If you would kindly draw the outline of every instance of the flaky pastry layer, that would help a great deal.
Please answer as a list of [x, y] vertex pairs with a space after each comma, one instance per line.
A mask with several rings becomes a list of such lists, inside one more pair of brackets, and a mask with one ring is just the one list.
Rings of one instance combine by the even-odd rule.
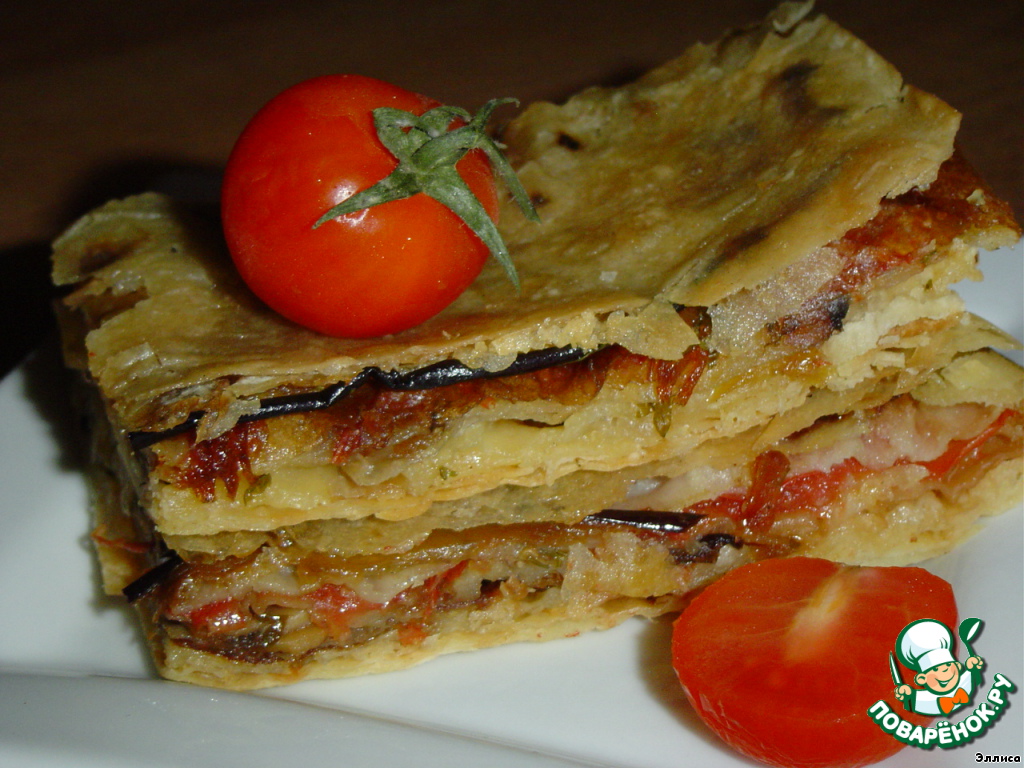
[[[638, 480], [619, 506], [574, 523], [528, 522], [436, 531], [407, 552], [346, 556], [284, 537], [269, 540], [247, 556], [183, 561], [138, 600], [162, 673], [173, 678], [232, 688], [264, 687], [303, 679], [387, 671], [449, 652], [608, 627], [634, 615], [651, 616], [679, 608], [689, 593], [737, 565], [764, 558], [802, 554], [839, 558], [848, 563], [904, 564], [943, 553], [970, 534], [980, 519], [1021, 501], [1023, 414], [1020, 399], [1021, 371], [988, 352], [962, 358], [919, 390], [922, 400], [904, 394], [872, 408], [825, 419], [757, 452], [715, 458], [677, 473]], [[987, 371], [974, 401], [951, 382], [968, 369]]]
[[[257, 406], [254, 399], [281, 390], [315, 389], [352, 378], [369, 365], [398, 371], [451, 359], [491, 370], [502, 369], [520, 352], [569, 345], [591, 350], [610, 343], [658, 359], [679, 359], [695, 340], [692, 332], [672, 310], [673, 303], [707, 307], [762, 283], [800, 258], [875, 217], [882, 201], [934, 182], [941, 164], [951, 156], [959, 117], [950, 107], [904, 83], [896, 71], [861, 42], [821, 15], [795, 21], [777, 13], [755, 28], [694, 49], [621, 89], [588, 89], [563, 105], [534, 104], [505, 131], [504, 140], [529, 192], [539, 201], [542, 224], [530, 225], [507, 210], [501, 225], [525, 288], [517, 295], [493, 264], [453, 306], [425, 324], [395, 336], [372, 340], [335, 340], [294, 326], [265, 308], [247, 291], [231, 268], [218, 238], [167, 199], [150, 195], [110, 204], [78, 221], [55, 245], [54, 280], [77, 288], [66, 303], [73, 313], [75, 360], [99, 386], [120, 429], [134, 430], [172, 427], [196, 410], [207, 413], [200, 435], [216, 435]], [[992, 246], [1015, 238], [1013, 220], [995, 217], [982, 229], [981, 245]]]

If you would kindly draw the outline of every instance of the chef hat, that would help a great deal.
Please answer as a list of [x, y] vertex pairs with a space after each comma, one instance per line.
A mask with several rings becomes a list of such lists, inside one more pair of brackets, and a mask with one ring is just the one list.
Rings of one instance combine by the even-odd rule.
[[938, 665], [954, 662], [953, 649], [953, 634], [943, 623], [931, 619], [920, 619], [904, 627], [897, 640], [897, 651], [903, 664], [920, 672], [924, 672]]

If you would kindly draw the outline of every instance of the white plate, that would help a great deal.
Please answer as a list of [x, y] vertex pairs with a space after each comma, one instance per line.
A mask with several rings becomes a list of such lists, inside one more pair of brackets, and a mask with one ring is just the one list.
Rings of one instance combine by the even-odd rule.
[[[668, 622], [631, 621], [614, 630], [540, 645], [526, 644], [446, 657], [407, 671], [351, 680], [306, 683], [261, 694], [233, 694], [155, 680], [131, 615], [120, 602], [100, 597], [87, 537], [86, 493], [69, 426], [73, 422], [54, 380], [53, 354], [41, 353], [0, 384], [0, 765], [12, 767], [76, 766], [242, 766], [291, 764], [382, 768], [448, 766], [537, 768], [578, 765], [661, 768], [750, 765], [720, 745], [690, 713], [668, 662]], [[1024, 513], [1020, 507], [997, 519], [955, 553], [925, 565], [954, 583], [962, 616], [982, 617], [986, 624], [974, 647], [990, 669], [1024, 685], [1024, 574], [1022, 564]], [[1020, 337], [1024, 336], [1021, 245], [983, 257], [986, 282], [962, 287], [971, 308]], [[906, 749], [889, 762], [895, 766], [960, 766], [975, 760], [975, 753], [1021, 755], [1024, 694], [1016, 692], [1003, 719], [972, 745], [950, 751]]]

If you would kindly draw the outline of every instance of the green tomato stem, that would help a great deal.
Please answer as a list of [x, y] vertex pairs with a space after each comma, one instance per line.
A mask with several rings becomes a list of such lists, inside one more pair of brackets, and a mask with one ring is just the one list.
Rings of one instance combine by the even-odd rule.
[[[474, 149], [482, 150], [524, 214], [531, 222], [540, 220], [532, 202], [498, 144], [486, 132], [486, 125], [494, 109], [506, 103], [518, 103], [513, 99], [492, 99], [473, 116], [458, 107], [440, 106], [419, 115], [393, 108], [380, 108], [373, 111], [374, 123], [379, 139], [398, 161], [398, 166], [386, 177], [372, 186], [355, 194], [325, 212], [314, 224], [314, 229], [334, 218], [422, 192], [449, 208], [481, 239], [502, 266], [518, 292], [520, 285], [518, 275], [506, 246], [495, 224], [480, 201], [460, 176], [455, 167], [465, 154]], [[449, 128], [456, 119], [466, 123], [455, 128]]]

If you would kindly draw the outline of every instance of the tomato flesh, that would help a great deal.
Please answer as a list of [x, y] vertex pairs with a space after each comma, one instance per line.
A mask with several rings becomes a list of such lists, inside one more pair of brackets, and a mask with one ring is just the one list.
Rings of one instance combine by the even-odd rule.
[[[906, 719], [922, 724], [928, 721], [906, 711], [896, 700], [888, 659], [900, 630], [914, 619], [929, 617], [956, 627], [956, 605], [950, 584], [920, 568], [898, 567], [883, 568], [846, 566], [811, 557], [763, 561], [738, 568], [702, 592], [677, 619], [673, 629], [673, 664], [689, 701], [710, 729], [739, 752], [764, 763], [792, 768], [830, 768], [868, 765], [897, 752], [904, 745], [878, 727], [866, 712], [881, 698]], [[903, 669], [905, 681], [913, 677]]]
[[948, 474], [959, 464], [974, 455], [993, 437], [1002, 429], [1002, 427], [1017, 413], [1011, 409], [1006, 409], [983, 431], [969, 440], [955, 440], [951, 441], [946, 451], [934, 460], [921, 463], [929, 472], [931, 478], [941, 478]]
[[[440, 104], [436, 101], [379, 80], [353, 75], [330, 75], [301, 82], [270, 100], [247, 125], [229, 156], [220, 200], [223, 228], [228, 248], [243, 279], [266, 304], [295, 322], [329, 335], [362, 338], [399, 332], [426, 320], [454, 301], [476, 277], [488, 256], [488, 249], [469, 227], [445, 206], [422, 193], [339, 217], [312, 228], [321, 215], [344, 199], [381, 181], [397, 166], [397, 160], [378, 139], [371, 112], [378, 107], [395, 107], [418, 115]], [[457, 163], [459, 173], [493, 219], [497, 216], [498, 198], [487, 156], [475, 149]]]
[[310, 613], [312, 622], [326, 630], [333, 637], [340, 638], [347, 634], [353, 620], [382, 606], [360, 598], [358, 594], [346, 586], [329, 583], [325, 583], [307, 595], [312, 605]]

